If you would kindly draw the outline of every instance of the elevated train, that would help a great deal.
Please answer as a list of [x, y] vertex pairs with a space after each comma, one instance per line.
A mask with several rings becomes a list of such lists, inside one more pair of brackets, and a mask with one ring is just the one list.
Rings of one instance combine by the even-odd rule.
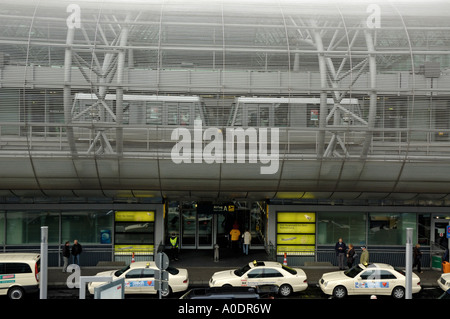
[[[165, 142], [171, 140], [171, 133], [175, 127], [182, 127], [193, 128], [195, 120], [201, 120], [204, 129], [213, 123], [221, 129], [237, 127], [256, 127], [279, 128], [279, 137], [280, 143], [293, 143], [303, 145], [308, 144], [314, 146], [317, 140], [317, 130], [313, 129], [319, 127], [320, 98], [310, 97], [297, 97], [293, 98], [281, 97], [236, 97], [229, 105], [220, 110], [207, 107], [208, 102], [199, 96], [138, 95], [134, 94], [124, 94], [123, 99], [123, 113], [124, 139], [130, 141], [141, 141], [145, 140]], [[114, 117], [116, 106], [116, 94], [106, 94], [103, 99], [99, 99], [95, 94], [85, 93], [76, 93], [74, 99], [72, 114], [73, 121], [77, 123], [114, 123]], [[358, 99], [343, 99], [340, 103], [353, 114], [360, 114]], [[357, 125], [350, 116], [341, 115], [338, 125], [346, 127]], [[361, 143], [363, 139], [362, 133], [348, 132], [347, 142]], [[327, 101], [328, 108], [332, 109], [334, 102], [330, 97]]]

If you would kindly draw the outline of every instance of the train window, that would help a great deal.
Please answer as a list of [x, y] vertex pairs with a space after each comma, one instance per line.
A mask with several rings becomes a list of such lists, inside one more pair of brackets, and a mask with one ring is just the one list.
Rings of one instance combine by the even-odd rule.
[[275, 127], [287, 127], [289, 122], [289, 111], [288, 104], [280, 104], [275, 107], [274, 114], [275, 115], [274, 120]]
[[190, 113], [191, 115], [190, 108], [190, 104], [181, 104], [179, 105], [180, 115], [180, 125], [189, 125], [190, 123]]
[[154, 103], [148, 102], [147, 103], [147, 124], [157, 125], [161, 125], [162, 123], [162, 105]]
[[307, 116], [308, 118], [307, 123], [307, 127], [317, 127], [319, 124], [319, 115], [320, 105], [314, 104], [307, 104]]
[[[203, 120], [203, 112], [201, 106], [202, 105], [196, 104], [195, 109], [195, 120]], [[206, 124], [208, 123], [203, 123]]]
[[168, 111], [168, 125], [178, 125], [179, 121], [178, 112], [178, 106], [175, 104], [170, 103], [166, 104]]
[[259, 126], [263, 127], [267, 127], [270, 126], [270, 118], [269, 120], [270, 113], [269, 106], [267, 106], [263, 105], [265, 106], [260, 106], [259, 111], [260, 118], [259, 121]]
[[247, 109], [248, 118], [247, 125], [251, 127], [255, 127], [258, 126], [258, 108], [259, 107], [251, 105], [253, 106], [248, 106]]

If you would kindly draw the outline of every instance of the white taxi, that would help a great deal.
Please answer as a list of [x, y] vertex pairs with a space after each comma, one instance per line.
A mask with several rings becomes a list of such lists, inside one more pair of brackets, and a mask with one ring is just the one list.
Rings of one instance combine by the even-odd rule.
[[[325, 273], [319, 281], [319, 285], [324, 294], [331, 295], [336, 298], [342, 298], [348, 295], [391, 295], [398, 300], [405, 297], [405, 287], [406, 279], [404, 271], [397, 269], [390, 265], [381, 263], [374, 263], [367, 266], [360, 264], [355, 266], [347, 270]], [[412, 294], [417, 293], [421, 290], [420, 279], [416, 274], [412, 273]]]
[[253, 261], [238, 269], [222, 271], [214, 273], [209, 282], [209, 287], [223, 287], [234, 286], [232, 287], [247, 286], [274, 285], [279, 286], [279, 293], [283, 296], [287, 296], [294, 292], [304, 291], [308, 287], [306, 274], [301, 268], [290, 268], [278, 262], [268, 261]]
[[[156, 266], [155, 262], [147, 262], [143, 261], [141, 262], [134, 262], [122, 269], [97, 273], [96, 276], [105, 277], [112, 277], [113, 281], [124, 278], [125, 284], [124, 294], [155, 294], [158, 292], [155, 288], [155, 273], [158, 269]], [[169, 267], [165, 270], [169, 273], [169, 290], [161, 295], [165, 297], [173, 292], [178, 292], [187, 290], [189, 283], [188, 270], [179, 268]], [[91, 294], [94, 294], [94, 288], [104, 284], [104, 282], [90, 282], [88, 285], [88, 289]]]
[[437, 282], [439, 286], [442, 290], [446, 291], [450, 289], [450, 273], [443, 273], [437, 281]]

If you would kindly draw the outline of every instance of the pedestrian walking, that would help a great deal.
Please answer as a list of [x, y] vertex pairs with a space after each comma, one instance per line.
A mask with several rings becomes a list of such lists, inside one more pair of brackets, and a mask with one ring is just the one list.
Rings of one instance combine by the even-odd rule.
[[74, 240], [74, 243], [72, 247], [71, 251], [73, 258], [73, 263], [78, 265], [79, 267], [80, 265], [80, 256], [82, 251], [82, 247], [81, 244], [79, 244], [78, 240]]
[[233, 251], [238, 251], [239, 247], [239, 242], [241, 233], [240, 232], [236, 224], [233, 229], [230, 231], [231, 241], [231, 246]]
[[243, 253], [246, 255], [248, 255], [250, 243], [251, 243], [251, 239], [252, 237], [250, 231], [247, 229], [242, 236], [243, 238]]
[[171, 250], [171, 254], [172, 260], [178, 261], [179, 254], [179, 250], [178, 237], [175, 233], [172, 233], [170, 238]]
[[344, 243], [342, 238], [339, 238], [339, 239], [335, 246], [336, 256], [337, 256], [339, 269], [341, 270], [345, 269], [344, 264], [345, 255], [347, 250], [346, 244]]
[[350, 244], [348, 245], [349, 249], [347, 253], [347, 264], [348, 268], [354, 267], [353, 266], [353, 264], [355, 259], [357, 255], [354, 248], [353, 244]]
[[365, 245], [360, 248], [362, 249], [362, 253], [360, 259], [360, 263], [366, 266], [369, 264], [369, 253]]
[[417, 265], [417, 270], [419, 273], [423, 273], [423, 271], [421, 269], [421, 265], [422, 253], [420, 249], [420, 244], [416, 244], [414, 248], [413, 249], [413, 260], [414, 258], [413, 265], [413, 270]]
[[64, 261], [62, 272], [67, 272], [68, 262], [69, 264], [70, 252], [70, 242], [68, 241], [66, 241], [64, 246], [63, 247], [63, 253], [62, 251], [63, 259], [63, 263]]

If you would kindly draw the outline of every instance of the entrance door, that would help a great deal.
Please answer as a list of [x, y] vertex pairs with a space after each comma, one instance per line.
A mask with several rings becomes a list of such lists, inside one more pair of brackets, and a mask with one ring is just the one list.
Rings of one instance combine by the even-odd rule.
[[450, 225], [450, 221], [447, 219], [441, 219], [433, 218], [432, 220], [431, 231], [431, 241], [433, 241], [439, 247], [443, 249], [449, 248], [450, 239], [446, 237], [447, 226], [449, 226]]
[[187, 249], [192, 248], [190, 249], [212, 248], [213, 244], [213, 229], [214, 215], [211, 213], [198, 213], [196, 208], [192, 208], [188, 209], [182, 209], [181, 214], [181, 247]]

